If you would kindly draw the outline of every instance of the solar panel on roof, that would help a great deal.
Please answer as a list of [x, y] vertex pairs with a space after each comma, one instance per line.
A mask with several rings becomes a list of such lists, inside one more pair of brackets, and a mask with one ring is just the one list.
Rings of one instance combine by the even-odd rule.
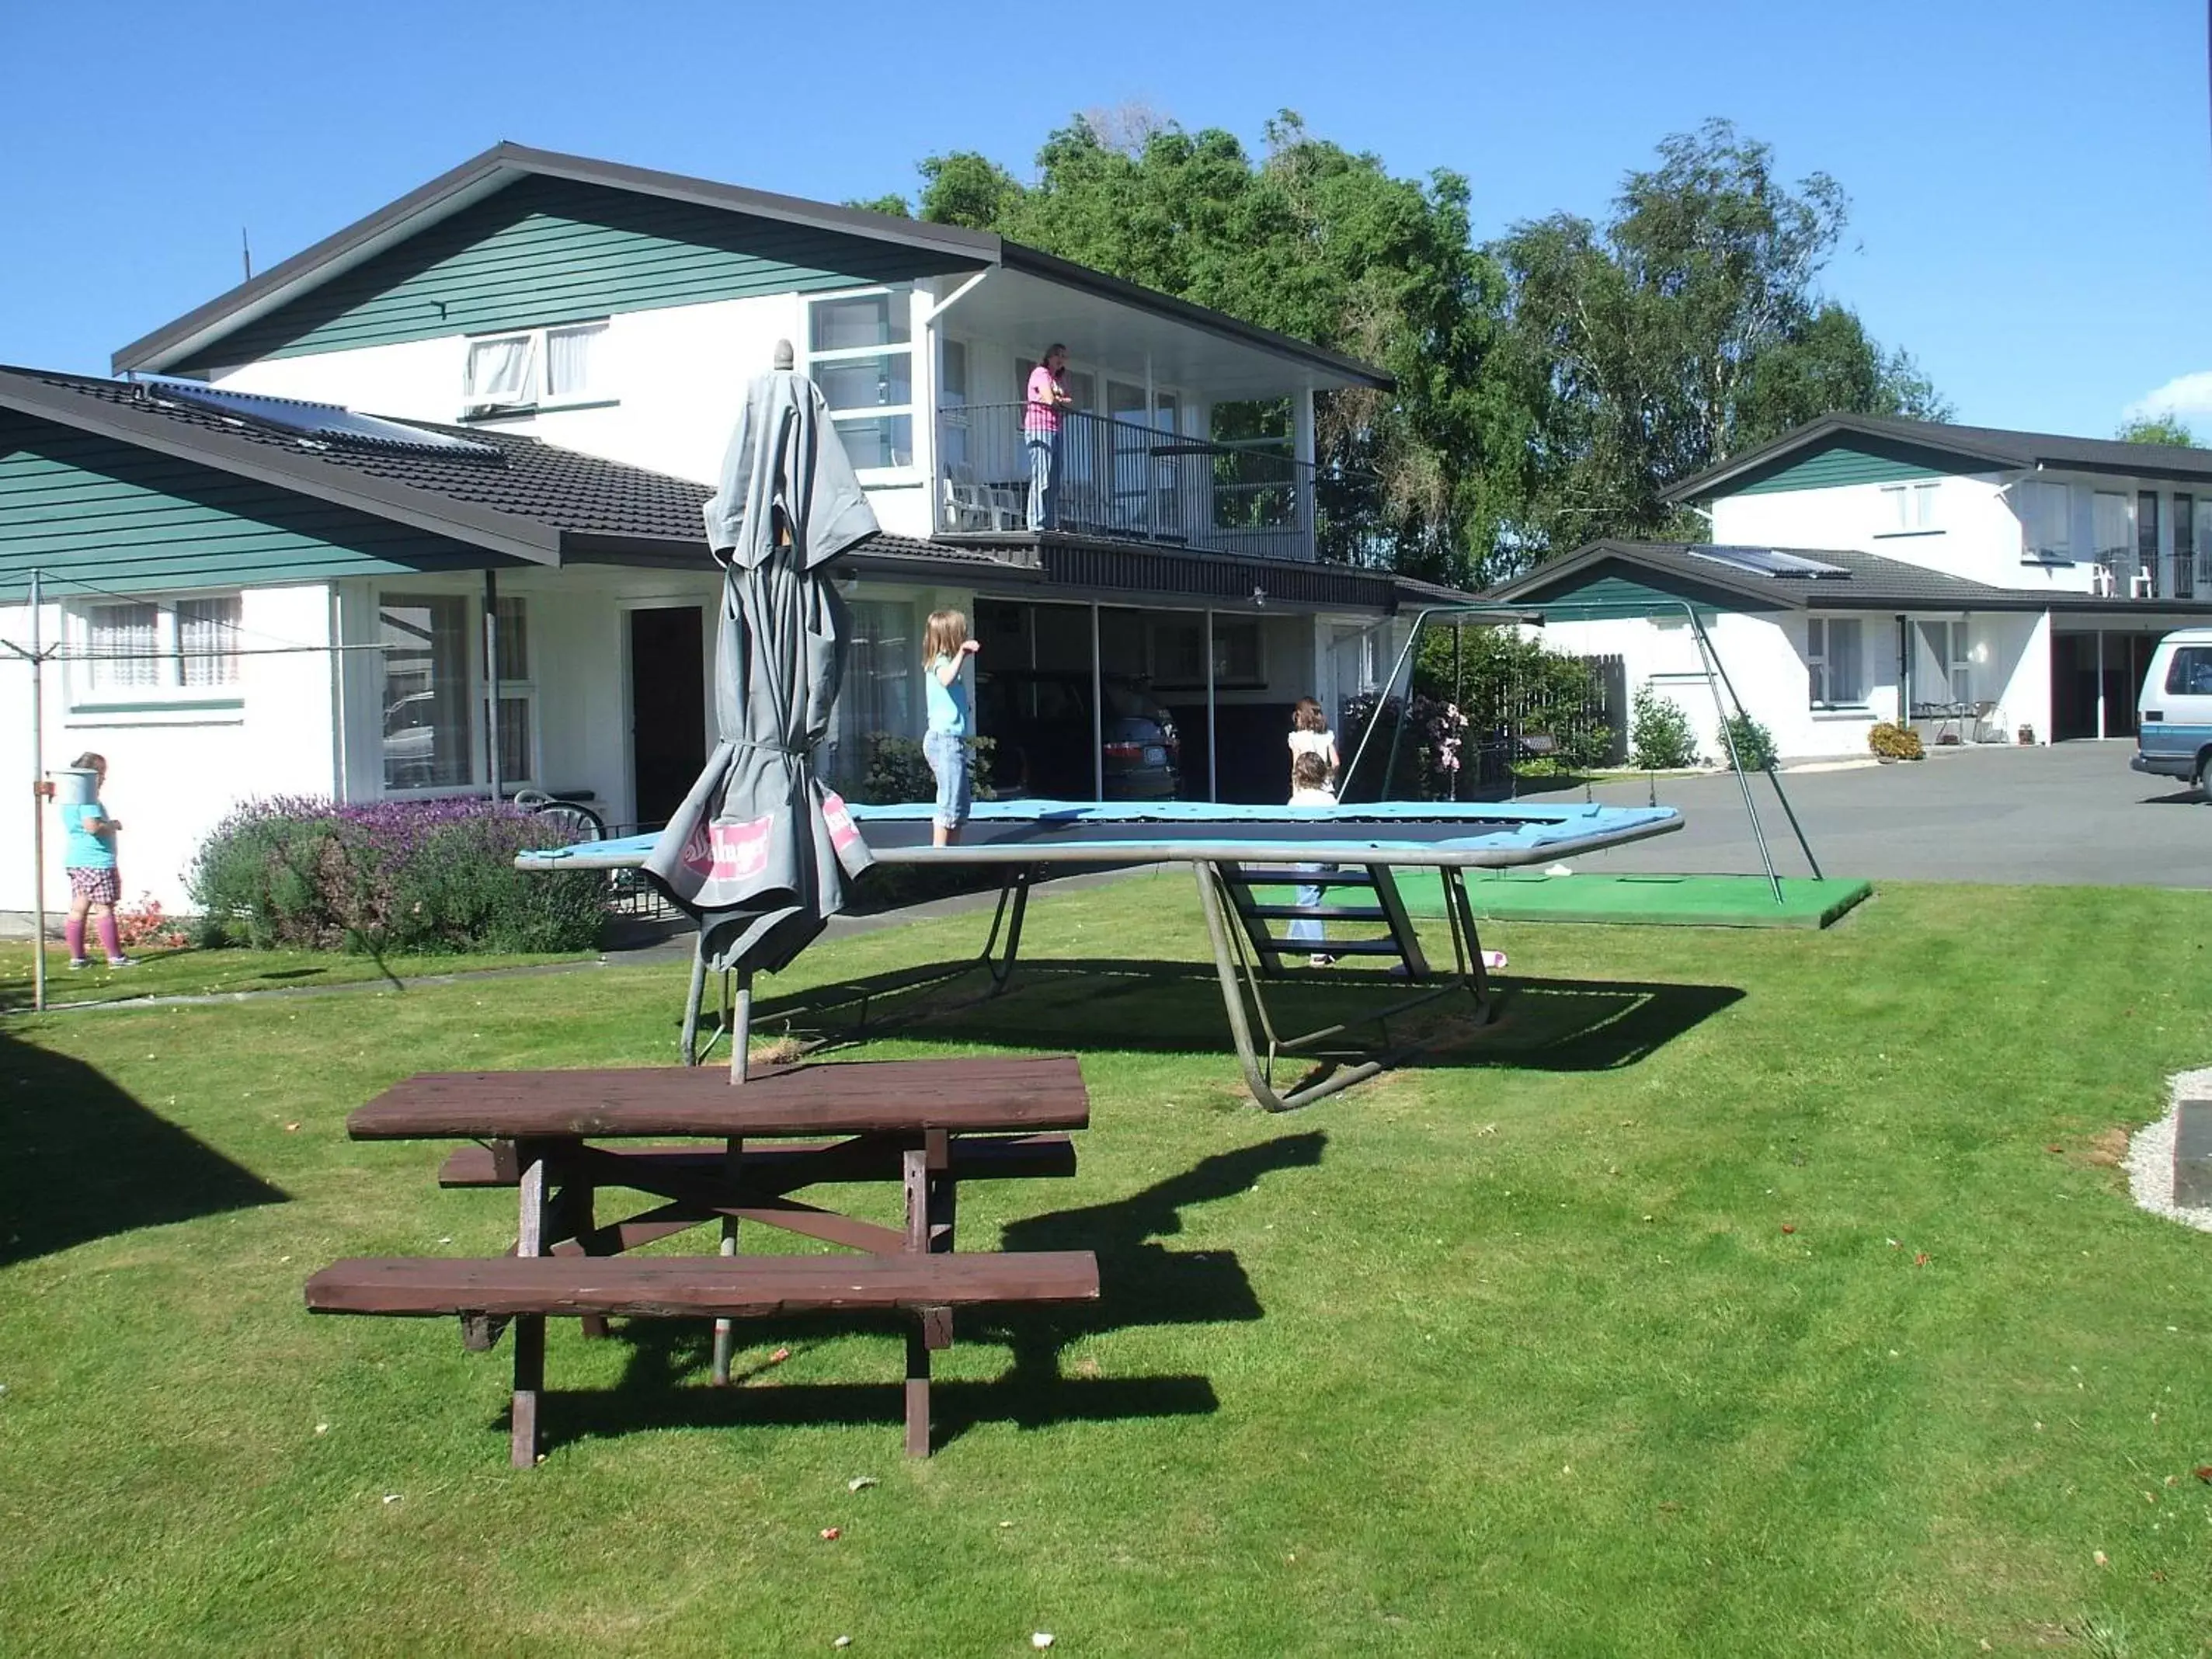
[[1690, 550], [1691, 556], [1750, 574], [1808, 580], [1847, 578], [1850, 573], [1844, 568], [1801, 556], [1769, 549], [1717, 546]]
[[395, 422], [357, 414], [337, 405], [230, 391], [196, 382], [161, 379], [144, 381], [157, 396], [240, 421], [319, 442], [413, 454], [502, 459], [499, 447]]

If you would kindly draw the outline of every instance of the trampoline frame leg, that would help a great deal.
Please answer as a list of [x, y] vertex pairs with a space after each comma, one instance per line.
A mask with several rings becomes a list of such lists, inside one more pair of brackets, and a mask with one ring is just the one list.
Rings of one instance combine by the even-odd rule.
[[[1474, 921], [1457, 867], [1439, 870], [1455, 961], [1451, 974], [1438, 975], [1419, 993], [1368, 1015], [1286, 1038], [1279, 1033], [1268, 1008], [1260, 969], [1251, 958], [1241, 929], [1231, 925], [1224, 876], [1218, 864], [1195, 861], [1194, 870], [1231, 1031], [1248, 1091], [1264, 1110], [1278, 1112], [1300, 1109], [1367, 1079], [1423, 1051], [1424, 1043], [1389, 1044], [1389, 1021], [1463, 989], [1474, 1002], [1479, 1023], [1486, 1024], [1495, 1011]], [[1382, 1043], [1304, 1085], [1285, 1091], [1273, 1086], [1276, 1064], [1364, 1024], [1378, 1027]], [[1267, 1042], [1264, 1060], [1255, 1036], [1255, 1022]]]

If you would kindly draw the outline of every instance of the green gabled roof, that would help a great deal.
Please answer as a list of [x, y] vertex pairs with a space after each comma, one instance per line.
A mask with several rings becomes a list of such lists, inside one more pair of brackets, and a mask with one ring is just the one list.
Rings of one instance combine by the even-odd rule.
[[1834, 415], [1817, 420], [1692, 477], [1668, 491], [1666, 500], [1677, 502], [1702, 501], [1729, 495], [1947, 475], [2057, 469], [2212, 484], [2212, 451], [1871, 416]]
[[270, 356], [544, 324], [767, 292], [803, 291], [1000, 267], [1137, 307], [1364, 386], [1389, 390], [1392, 377], [1371, 365], [982, 233], [503, 143], [114, 354], [116, 371], [204, 369]]

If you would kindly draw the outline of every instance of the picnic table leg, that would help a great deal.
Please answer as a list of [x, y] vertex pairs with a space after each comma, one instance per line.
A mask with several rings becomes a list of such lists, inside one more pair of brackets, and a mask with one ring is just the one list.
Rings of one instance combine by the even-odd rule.
[[[951, 1250], [954, 1182], [950, 1170], [950, 1136], [945, 1130], [925, 1131], [922, 1146], [908, 1148], [902, 1155], [907, 1249], [917, 1253], [944, 1253]], [[953, 1337], [951, 1310], [943, 1305], [917, 1309], [915, 1326], [908, 1334], [905, 1392], [906, 1454], [924, 1458], [931, 1455], [929, 1391], [932, 1350], [950, 1347]]]
[[[564, 1216], [568, 1224], [569, 1235], [580, 1242], [588, 1238], [595, 1229], [595, 1188], [589, 1182], [580, 1182], [563, 1191]], [[584, 1315], [580, 1322], [582, 1336], [588, 1340], [604, 1340], [610, 1334], [607, 1319], [604, 1315]]]
[[[538, 1410], [544, 1382], [545, 1319], [543, 1315], [520, 1315], [514, 1320], [514, 1346], [511, 1462], [518, 1469], [535, 1467], [539, 1443]], [[544, 1227], [547, 1179], [547, 1164], [542, 1149], [533, 1149], [527, 1156], [520, 1182], [520, 1226], [516, 1253], [519, 1257], [537, 1257], [544, 1253]]]
[[[714, 1322], [712, 1382], [719, 1386], [729, 1383], [733, 1346], [733, 1321], [719, 1317]], [[733, 1202], [740, 1178], [743, 1140], [733, 1137], [726, 1143], [724, 1165], [725, 1176]], [[736, 1217], [725, 1214], [720, 1222], [720, 1255], [732, 1258], [737, 1252], [739, 1223]]]

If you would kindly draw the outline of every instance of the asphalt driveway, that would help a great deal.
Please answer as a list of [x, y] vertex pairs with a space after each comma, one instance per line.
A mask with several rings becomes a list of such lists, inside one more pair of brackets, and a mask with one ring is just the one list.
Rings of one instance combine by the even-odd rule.
[[[2130, 741], [2069, 743], [2046, 749], [1972, 748], [1935, 752], [1923, 763], [1783, 774], [1783, 784], [1826, 874], [1869, 878], [2024, 884], [2116, 884], [2212, 887], [2212, 809], [2178, 781], [2145, 776], [2129, 769], [2135, 745]], [[1577, 860], [1581, 868], [1696, 872], [1755, 872], [1760, 867], [1737, 781], [1730, 775], [1656, 780], [1656, 800], [1683, 810], [1687, 825], [1680, 833]], [[1765, 778], [1754, 776], [1752, 789], [1782, 874], [1806, 874], [1805, 865]], [[1589, 798], [1613, 805], [1645, 805], [1654, 797], [1641, 779], [1593, 787]]]

